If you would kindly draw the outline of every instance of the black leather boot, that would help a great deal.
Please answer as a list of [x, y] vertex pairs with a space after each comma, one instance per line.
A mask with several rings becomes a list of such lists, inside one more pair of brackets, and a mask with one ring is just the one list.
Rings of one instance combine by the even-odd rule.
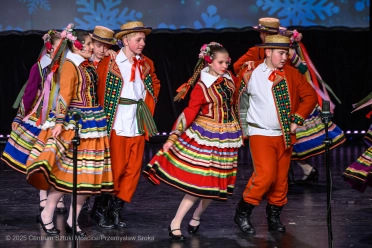
[[122, 228], [126, 227], [126, 222], [125, 224], [121, 216], [121, 211], [124, 206], [125, 202], [119, 198], [114, 196], [110, 199], [109, 204], [109, 208], [107, 213], [109, 218], [114, 224], [115, 227], [118, 228]]
[[280, 219], [280, 215], [283, 208], [283, 206], [279, 206], [268, 204], [267, 203], [266, 210], [267, 218], [269, 229], [269, 231], [272, 231], [285, 232], [286, 230], [285, 226], [281, 223]]
[[251, 204], [247, 203], [242, 199], [241, 199], [237, 206], [236, 211], [236, 213], [234, 219], [235, 223], [239, 226], [240, 230], [246, 233], [251, 234], [255, 234], [255, 230], [251, 222], [250, 223], [250, 218], [252, 211], [255, 206]]
[[86, 214], [87, 214], [91, 213], [92, 209], [92, 207], [90, 203], [90, 197], [88, 196], [84, 202], [83, 207], [82, 205], [81, 213]]
[[106, 194], [102, 194], [101, 196], [95, 196], [95, 199], [93, 207], [90, 215], [91, 219], [95, 222], [98, 227], [106, 229], [110, 229], [114, 228], [114, 225], [112, 221], [108, 218], [107, 214], [108, 206], [108, 202], [111, 196]]

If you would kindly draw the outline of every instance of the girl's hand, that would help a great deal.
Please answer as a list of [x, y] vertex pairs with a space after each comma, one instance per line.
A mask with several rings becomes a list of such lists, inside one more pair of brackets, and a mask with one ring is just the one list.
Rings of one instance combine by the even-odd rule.
[[169, 141], [166, 141], [168, 142], [164, 143], [163, 147], [163, 151], [166, 152], [168, 152], [169, 149], [171, 149], [169, 148], [173, 146], [173, 142]]
[[290, 130], [292, 134], [296, 133], [296, 128], [297, 130], [298, 126], [296, 123], [291, 123], [290, 126]]
[[19, 125], [19, 123], [15, 122], [13, 122], [11, 126], [12, 126], [12, 130], [15, 131]]
[[62, 130], [62, 126], [61, 125], [57, 125], [53, 128], [52, 133], [53, 138], [58, 138], [58, 137], [60, 134]]
[[111, 59], [116, 59], [117, 53], [114, 51], [110, 49], [106, 52], [105, 56], [110, 56]]

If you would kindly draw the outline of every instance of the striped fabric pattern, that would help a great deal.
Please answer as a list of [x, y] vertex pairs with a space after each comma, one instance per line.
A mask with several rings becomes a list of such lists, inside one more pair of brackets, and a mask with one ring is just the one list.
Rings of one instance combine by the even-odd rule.
[[[219, 200], [227, 200], [227, 196], [233, 193], [236, 178], [237, 168], [238, 149], [242, 144], [242, 134], [230, 101], [232, 98], [235, 87], [232, 81], [226, 79], [224, 80], [215, 82], [212, 86], [208, 88], [203, 84], [199, 82], [203, 92], [207, 103], [196, 118], [188, 128], [182, 132], [177, 132], [181, 134], [167, 153], [161, 149], [148, 164], [143, 173], [153, 184], [158, 184], [162, 181], [173, 187], [191, 195]], [[177, 120], [178, 123], [188, 123], [183, 119], [188, 118], [183, 112]], [[173, 126], [179, 127], [177, 123]]]
[[342, 176], [343, 176], [344, 180], [353, 188], [361, 192], [364, 192], [367, 187], [368, 186], [372, 187], [372, 146], [371, 146], [353, 163], [346, 169]]
[[[325, 150], [325, 145], [322, 143], [325, 138], [325, 132], [324, 125], [321, 119], [320, 112], [316, 107], [313, 112], [305, 121], [303, 125], [298, 127], [296, 131], [297, 142], [293, 145], [292, 160], [303, 160], [316, 155], [323, 153]], [[336, 125], [332, 122], [329, 122], [328, 127], [328, 135], [332, 141], [330, 149], [332, 149], [338, 146], [346, 141], [343, 131]]]

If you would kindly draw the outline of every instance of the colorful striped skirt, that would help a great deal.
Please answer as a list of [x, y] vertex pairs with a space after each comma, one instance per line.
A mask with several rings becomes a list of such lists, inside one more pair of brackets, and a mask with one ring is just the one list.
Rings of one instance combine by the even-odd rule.
[[77, 190], [78, 194], [99, 194], [103, 192], [113, 193], [113, 182], [109, 146], [109, 141], [106, 128], [106, 115], [100, 106], [95, 108], [69, 108], [60, 136], [56, 140], [52, 136], [52, 129], [55, 125], [55, 118], [54, 113], [50, 113], [50, 118], [46, 121], [41, 132], [38, 137], [37, 141], [31, 151], [27, 164], [27, 181], [36, 188], [46, 190], [52, 186], [61, 192], [71, 193], [73, 186], [73, 147], [72, 140], [75, 134], [73, 116], [75, 113], [79, 113], [81, 117], [79, 121], [80, 131], [80, 144], [77, 149]]
[[342, 175], [346, 183], [347, 183], [353, 188], [361, 192], [364, 192], [368, 185], [372, 187], [372, 146], [371, 146], [353, 163], [348, 167]]
[[12, 130], [10, 136], [6, 145], [3, 153], [1, 159], [12, 168], [21, 173], [26, 174], [26, 163], [32, 148], [36, 141], [39, 134], [41, 130], [36, 124], [37, 118], [34, 116], [30, 116], [28, 120], [19, 124], [16, 130]]
[[[325, 127], [321, 120], [320, 111], [315, 108], [311, 114], [305, 121], [303, 125], [298, 127], [296, 131], [297, 142], [293, 145], [292, 160], [303, 160], [316, 155], [323, 153], [325, 150], [325, 146], [323, 142], [325, 138]], [[329, 122], [328, 127], [328, 136], [332, 141], [330, 148], [331, 149], [335, 148], [346, 141], [344, 133], [339, 127], [332, 122]]]
[[364, 135], [364, 139], [365, 143], [369, 146], [372, 146], [372, 125], [370, 125], [370, 126], [365, 136]]
[[242, 134], [238, 123], [206, 123], [195, 121], [178, 139], [167, 153], [161, 149], [152, 159], [148, 164], [143, 172], [146, 177], [154, 184], [158, 184], [162, 181], [175, 188], [194, 196], [219, 200], [227, 200], [227, 196], [232, 194], [236, 180], [237, 166], [238, 150], [242, 143]]

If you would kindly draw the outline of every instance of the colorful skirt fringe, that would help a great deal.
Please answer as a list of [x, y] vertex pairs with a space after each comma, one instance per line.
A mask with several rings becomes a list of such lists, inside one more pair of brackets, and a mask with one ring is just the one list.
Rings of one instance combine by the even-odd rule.
[[348, 167], [342, 175], [346, 183], [347, 183], [353, 188], [361, 192], [364, 192], [368, 185], [372, 187], [372, 146], [371, 146], [353, 163]]
[[103, 192], [109, 193], [113, 192], [113, 182], [109, 146], [109, 140], [107, 135], [106, 122], [106, 115], [101, 107], [89, 108], [69, 108], [60, 136], [56, 140], [52, 136], [52, 129], [55, 125], [55, 117], [54, 113], [50, 113], [50, 118], [46, 121], [30, 154], [27, 164], [27, 181], [36, 188], [46, 190], [51, 186], [62, 192], [71, 193], [73, 186], [73, 150], [72, 139], [75, 135], [74, 126], [73, 115], [77, 113], [82, 117], [78, 122], [80, 129], [80, 144], [77, 149], [77, 190], [78, 194], [99, 194]]
[[[297, 142], [293, 145], [292, 160], [303, 160], [316, 155], [323, 153], [325, 150], [325, 146], [323, 142], [325, 138], [325, 131], [324, 124], [321, 119], [320, 112], [316, 107], [309, 117], [304, 122], [303, 126], [299, 126], [296, 133]], [[332, 141], [330, 148], [331, 149], [335, 148], [346, 141], [344, 133], [339, 127], [332, 122], [329, 122], [328, 127], [328, 136]]]
[[143, 172], [146, 177], [154, 184], [158, 184], [162, 181], [175, 188], [194, 196], [219, 200], [227, 200], [227, 196], [232, 194], [233, 192], [236, 179], [237, 167], [238, 150], [242, 143], [242, 134], [238, 123], [228, 123], [222, 124], [199, 122], [195, 121], [178, 139], [167, 153], [161, 149], [148, 164]]
[[10, 136], [6, 145], [3, 153], [1, 159], [13, 169], [26, 175], [26, 163], [32, 148], [36, 141], [38, 136], [41, 131], [41, 127], [37, 127], [36, 123], [37, 119], [35, 116], [30, 116], [30, 118], [25, 122], [20, 123], [16, 129], [17, 130], [12, 130]]

